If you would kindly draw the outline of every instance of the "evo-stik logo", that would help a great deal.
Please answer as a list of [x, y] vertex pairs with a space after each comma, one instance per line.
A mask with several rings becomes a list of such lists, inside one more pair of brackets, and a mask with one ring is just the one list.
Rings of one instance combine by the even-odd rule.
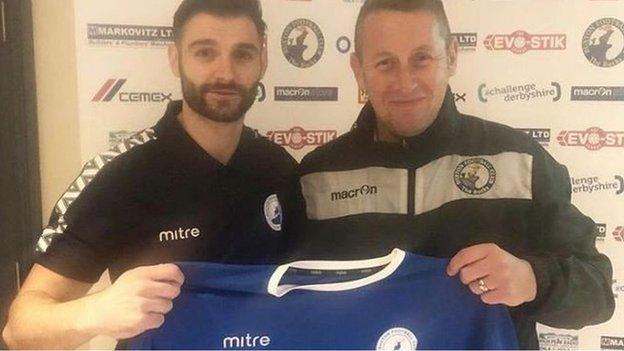
[[359, 188], [350, 190], [339, 191], [331, 193], [331, 201], [335, 201], [349, 199], [358, 198], [359, 196], [374, 195], [378, 193], [378, 189], [377, 186], [364, 185]]

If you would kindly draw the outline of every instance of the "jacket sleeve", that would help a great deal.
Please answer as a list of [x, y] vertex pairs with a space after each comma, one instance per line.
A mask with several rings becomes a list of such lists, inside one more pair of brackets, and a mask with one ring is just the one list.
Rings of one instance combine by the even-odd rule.
[[599, 253], [595, 246], [595, 223], [571, 204], [571, 188], [567, 169], [558, 163], [539, 146], [533, 160], [533, 203], [530, 221], [531, 239], [531, 253], [522, 257], [532, 265], [537, 281], [537, 296], [535, 300], [520, 307], [531, 317], [538, 322], [557, 328], [578, 329], [585, 326], [605, 322], [612, 316], [614, 309], [614, 298], [611, 290], [612, 274], [612, 266], [607, 256]]

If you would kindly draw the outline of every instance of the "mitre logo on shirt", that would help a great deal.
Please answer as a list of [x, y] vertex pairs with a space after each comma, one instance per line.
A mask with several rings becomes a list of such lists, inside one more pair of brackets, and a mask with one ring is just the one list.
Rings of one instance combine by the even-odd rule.
[[183, 228], [179, 227], [179, 228], [171, 230], [163, 230], [158, 234], [158, 238], [159, 242], [167, 242], [172, 241], [187, 240], [197, 238], [201, 235], [201, 231], [197, 228]]
[[251, 335], [250, 333], [246, 333], [246, 335], [234, 336], [224, 336], [222, 344], [223, 349], [241, 349], [254, 348], [252, 349], [262, 348], [266, 347], [270, 345], [271, 341], [270, 337], [265, 335]]

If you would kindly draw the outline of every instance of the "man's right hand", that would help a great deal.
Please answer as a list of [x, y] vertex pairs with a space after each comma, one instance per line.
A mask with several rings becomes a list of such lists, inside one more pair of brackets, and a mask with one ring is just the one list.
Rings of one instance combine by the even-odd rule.
[[165, 316], [173, 307], [173, 301], [180, 293], [180, 288], [184, 281], [184, 276], [180, 269], [174, 264], [163, 264], [159, 265], [140, 267], [128, 271], [123, 274], [110, 286], [98, 294], [93, 295], [86, 312], [83, 317], [83, 322], [86, 330], [94, 330], [98, 334], [106, 335], [119, 339], [131, 338], [147, 330], [160, 327], [164, 322]]

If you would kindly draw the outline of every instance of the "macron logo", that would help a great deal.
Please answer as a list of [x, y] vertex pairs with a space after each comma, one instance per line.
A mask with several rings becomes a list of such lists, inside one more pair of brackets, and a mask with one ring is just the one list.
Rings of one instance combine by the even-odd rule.
[[181, 228], [171, 231], [161, 231], [159, 234], [159, 242], [168, 241], [172, 241], [183, 240], [191, 238], [195, 238], [199, 237], [201, 233], [198, 228], [192, 228], [186, 229]]
[[226, 336], [223, 340], [223, 349], [242, 348], [255, 348], [259, 346], [264, 347], [269, 345], [271, 341], [268, 336], [253, 336], [248, 333], [243, 336]]

